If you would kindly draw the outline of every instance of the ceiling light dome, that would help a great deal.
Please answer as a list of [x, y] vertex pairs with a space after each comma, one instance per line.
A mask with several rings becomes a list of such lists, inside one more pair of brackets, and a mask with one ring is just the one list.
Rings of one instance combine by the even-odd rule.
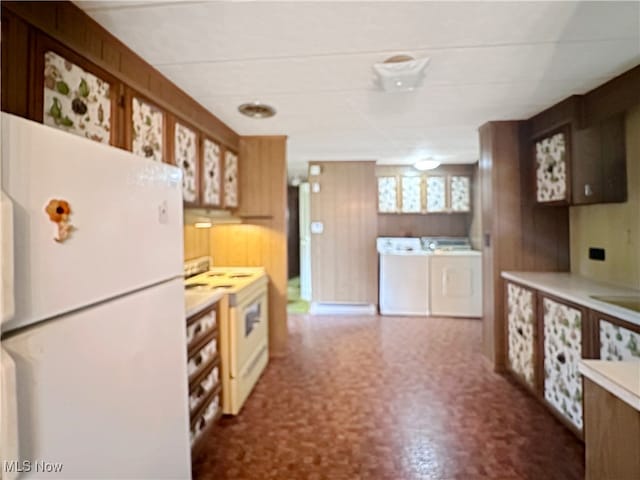
[[243, 104], [238, 107], [238, 111], [244, 115], [253, 118], [266, 118], [273, 117], [276, 113], [275, 108], [269, 105], [260, 103], [262, 102], [257, 101], [252, 102]]
[[429, 159], [418, 160], [414, 165], [414, 169], [415, 168], [422, 171], [431, 170], [437, 168], [442, 163], [431, 158], [427, 158]]

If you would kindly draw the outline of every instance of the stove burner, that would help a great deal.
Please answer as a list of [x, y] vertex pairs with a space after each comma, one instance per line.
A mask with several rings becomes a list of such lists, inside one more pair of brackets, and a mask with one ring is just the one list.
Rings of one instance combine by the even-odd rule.
[[251, 275], [253, 274], [245, 273], [237, 273], [235, 274], [231, 274], [230, 273], [229, 278], [245, 278], [253, 276]]
[[233, 286], [234, 285], [230, 285], [226, 284], [228, 285], [215, 285], [211, 287], [213, 288], [232, 288]]
[[209, 284], [205, 283], [191, 283], [193, 284], [189, 284], [185, 285], [185, 289], [192, 289], [202, 287], [209, 287]]
[[223, 277], [227, 274], [223, 273], [210, 273], [206, 275], [209, 277]]

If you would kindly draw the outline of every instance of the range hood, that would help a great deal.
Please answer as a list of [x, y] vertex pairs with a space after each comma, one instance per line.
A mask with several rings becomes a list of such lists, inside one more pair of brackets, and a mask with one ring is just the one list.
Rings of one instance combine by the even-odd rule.
[[241, 219], [232, 215], [229, 211], [225, 210], [207, 209], [185, 208], [184, 213], [184, 225], [189, 225], [194, 226], [197, 228], [208, 228], [212, 226], [226, 224], [238, 224], [243, 223]]

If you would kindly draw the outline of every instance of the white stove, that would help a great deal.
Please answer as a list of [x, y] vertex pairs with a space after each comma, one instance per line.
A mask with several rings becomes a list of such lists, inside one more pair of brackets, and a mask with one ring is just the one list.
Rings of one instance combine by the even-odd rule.
[[185, 263], [185, 296], [201, 295], [207, 292], [223, 292], [227, 299], [222, 303], [229, 308], [221, 308], [220, 335], [220, 346], [223, 395], [223, 413], [237, 415], [268, 363], [268, 278], [263, 267], [210, 267], [210, 257], [204, 257]]

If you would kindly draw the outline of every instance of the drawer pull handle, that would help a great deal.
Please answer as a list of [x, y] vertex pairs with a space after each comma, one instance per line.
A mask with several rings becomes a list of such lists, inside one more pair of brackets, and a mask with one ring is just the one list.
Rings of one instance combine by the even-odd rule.
[[519, 335], [523, 337], [524, 337], [524, 333], [522, 328], [520, 327], [519, 326], [516, 330]]
[[195, 361], [195, 365], [198, 366], [202, 363], [203, 359], [202, 353], [201, 353], [193, 360]]
[[564, 354], [565, 353], [561, 353], [557, 355], [557, 359], [561, 364], [565, 364], [566, 362], [566, 358]]
[[194, 336], [195, 336], [200, 333], [201, 329], [201, 325], [199, 323], [194, 330]]

